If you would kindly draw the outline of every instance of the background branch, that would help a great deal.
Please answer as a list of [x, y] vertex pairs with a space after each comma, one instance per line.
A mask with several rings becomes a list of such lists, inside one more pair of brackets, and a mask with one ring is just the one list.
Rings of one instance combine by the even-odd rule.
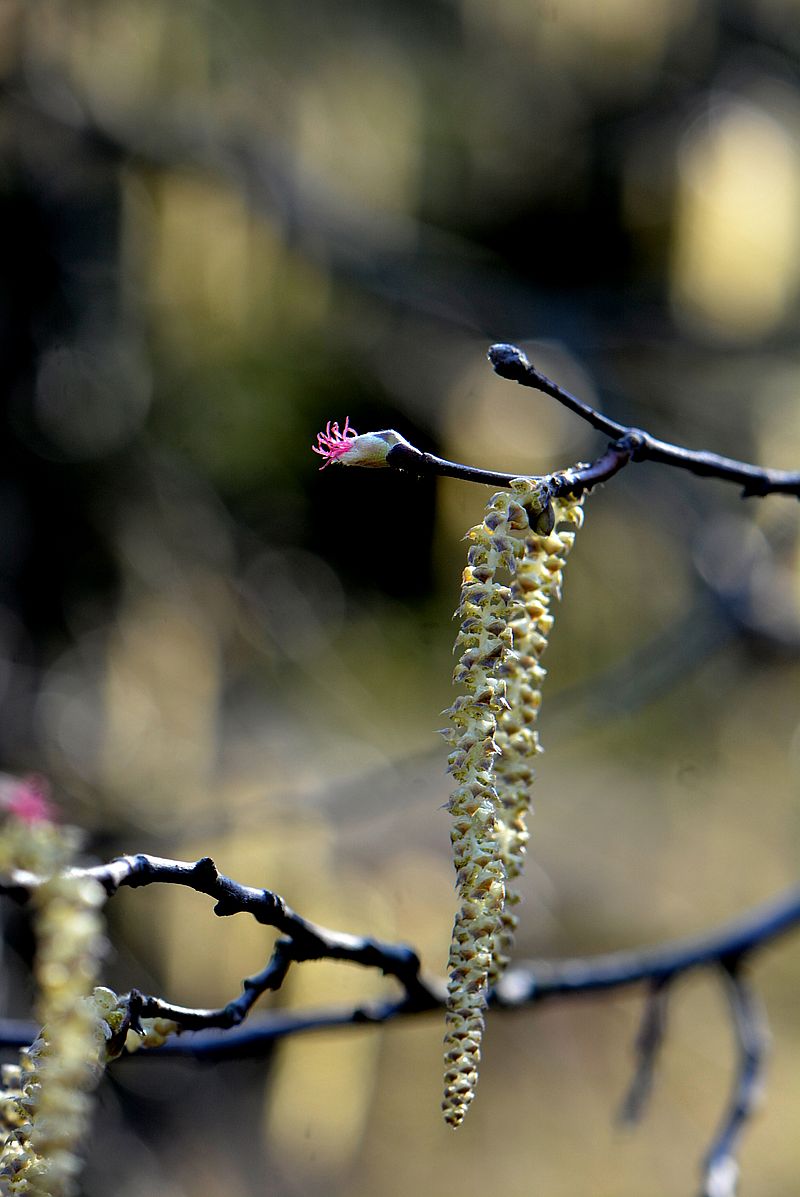
[[[264, 969], [243, 981], [241, 994], [224, 1006], [214, 1010], [183, 1007], [133, 989], [129, 996], [130, 1026], [136, 1030], [142, 1017], [170, 1018], [189, 1034], [148, 1052], [148, 1056], [224, 1059], [259, 1056], [276, 1040], [307, 1031], [385, 1023], [397, 1018], [443, 1007], [446, 985], [421, 978], [419, 957], [412, 948], [329, 930], [300, 917], [277, 893], [240, 884], [219, 872], [209, 856], [190, 863], [139, 854], [71, 872], [100, 881], [110, 898], [122, 887], [141, 888], [154, 884], [181, 885], [215, 898], [214, 913], [221, 917], [243, 912], [283, 933]], [[637, 1067], [621, 1113], [628, 1122], [639, 1118], [651, 1087], [656, 1058], [664, 1038], [667, 994], [680, 976], [702, 968], [723, 969], [738, 1048], [737, 1076], [729, 1108], [704, 1163], [703, 1197], [733, 1197], [738, 1173], [734, 1152], [759, 1095], [767, 1037], [766, 1026], [755, 995], [743, 976], [743, 966], [760, 948], [800, 926], [800, 890], [800, 886], [707, 935], [642, 949], [566, 960], [534, 961], [510, 970], [497, 985], [490, 1004], [503, 1010], [531, 1006], [556, 998], [609, 991], [644, 983], [649, 986], [642, 1024], [636, 1043]], [[313, 959], [340, 960], [366, 967], [375, 967], [400, 982], [404, 994], [398, 999], [308, 1013], [271, 1012], [245, 1027], [241, 1025], [262, 993], [279, 989], [293, 963]], [[37, 1030], [29, 1022], [0, 1022], [0, 1047], [19, 1048], [31, 1042]], [[29, 900], [43, 881], [30, 873], [16, 872], [0, 889], [19, 903]]]
[[612, 990], [650, 981], [671, 980], [690, 971], [717, 966], [722, 961], [735, 958], [743, 959], [781, 935], [793, 930], [800, 924], [800, 887], [794, 887], [774, 901], [759, 907], [721, 928], [704, 936], [685, 939], [649, 948], [555, 961], [539, 961], [509, 970], [497, 987], [497, 997], [501, 1005], [520, 1005], [552, 998]]

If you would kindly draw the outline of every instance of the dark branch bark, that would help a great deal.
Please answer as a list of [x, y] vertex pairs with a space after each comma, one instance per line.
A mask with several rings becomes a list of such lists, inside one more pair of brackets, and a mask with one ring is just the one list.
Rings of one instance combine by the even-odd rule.
[[[566, 494], [580, 494], [608, 480], [632, 460], [638, 443], [634, 437], [626, 437], [610, 444], [603, 455], [590, 464], [581, 463], [557, 473], [538, 477], [538, 481], [546, 484], [552, 498]], [[507, 487], [518, 474], [487, 470], [450, 461], [419, 450], [407, 443], [393, 446], [387, 455], [386, 464], [390, 467], [419, 477], [434, 476], [454, 477], [466, 481], [502, 487]]]
[[[490, 348], [488, 356], [495, 370], [500, 376], [548, 394], [612, 440], [607, 450], [591, 464], [581, 463], [554, 474], [538, 477], [553, 497], [570, 493], [579, 494], [607, 481], [630, 462], [653, 461], [679, 468], [699, 476], [712, 477], [742, 485], [744, 497], [781, 493], [800, 497], [800, 472], [771, 470], [704, 451], [693, 450], [660, 440], [644, 430], [625, 426], [605, 416], [539, 372], [522, 351], [513, 345], [497, 344]], [[385, 462], [389, 467], [420, 476], [437, 475], [506, 488], [517, 474], [488, 470], [447, 460], [419, 450], [407, 443], [400, 443], [389, 451]]]
[[[215, 899], [214, 913], [222, 917], [243, 912], [283, 933], [264, 969], [243, 981], [241, 994], [217, 1010], [187, 1008], [133, 990], [129, 996], [130, 1027], [136, 1030], [142, 1017], [173, 1019], [186, 1034], [146, 1053], [150, 1056], [177, 1056], [213, 1059], [259, 1056], [277, 1039], [312, 1030], [385, 1023], [401, 1016], [416, 1015], [444, 1006], [445, 983], [421, 978], [419, 956], [409, 947], [332, 931], [303, 919], [274, 892], [245, 886], [219, 873], [209, 857], [190, 863], [139, 854], [71, 872], [99, 880], [111, 898], [120, 887], [138, 888], [157, 883], [186, 886]], [[800, 886], [730, 924], [704, 936], [644, 949], [584, 958], [535, 962], [510, 970], [497, 986], [490, 1003], [496, 1008], [518, 1008], [568, 996], [611, 991], [643, 983], [649, 985], [649, 997], [637, 1043], [638, 1065], [623, 1111], [630, 1120], [640, 1114], [651, 1085], [656, 1056], [663, 1041], [667, 992], [682, 974], [704, 968], [724, 970], [738, 1048], [737, 1077], [729, 1108], [705, 1161], [703, 1197], [734, 1197], [738, 1169], [733, 1155], [759, 1094], [766, 1043], [765, 1025], [754, 993], [743, 978], [743, 967], [762, 946], [800, 926]], [[260, 995], [280, 987], [292, 963], [312, 959], [335, 959], [378, 969], [400, 982], [404, 994], [398, 999], [309, 1013], [271, 1012], [241, 1027]], [[0, 892], [20, 902], [28, 901], [43, 881], [30, 873], [16, 872], [0, 885]], [[0, 1047], [19, 1048], [31, 1043], [37, 1031], [28, 1022], [0, 1021]]]
[[[420, 961], [413, 948], [333, 931], [302, 918], [281, 897], [268, 889], [256, 889], [239, 883], [219, 872], [210, 856], [192, 863], [141, 854], [121, 857], [106, 864], [71, 871], [76, 875], [90, 877], [102, 884], [110, 898], [122, 887], [139, 888], [153, 884], [182, 885], [215, 899], [214, 913], [221, 918], [244, 912], [263, 925], [273, 927], [282, 933], [267, 964], [261, 971], [243, 981], [241, 995], [217, 1010], [186, 1008], [134, 990], [131, 996], [132, 1026], [142, 1017], [170, 1018], [186, 1030], [239, 1026], [263, 992], [279, 990], [293, 962], [326, 959], [347, 961], [366, 967], [379, 968], [385, 975], [394, 977], [404, 989], [403, 1008], [422, 1011], [438, 1004], [439, 998], [420, 977]], [[18, 902], [26, 902], [41, 883], [41, 878], [18, 870], [0, 887], [0, 891]]]
[[688, 471], [698, 476], [713, 477], [742, 485], [744, 497], [781, 493], [800, 497], [800, 471], [771, 470], [704, 451], [693, 450], [663, 441], [640, 429], [627, 427], [603, 415], [542, 374], [517, 346], [497, 343], [490, 348], [488, 356], [496, 372], [502, 377], [547, 394], [589, 423], [592, 427], [617, 441], [633, 437], [636, 445], [632, 460], [639, 461], [650, 460]]

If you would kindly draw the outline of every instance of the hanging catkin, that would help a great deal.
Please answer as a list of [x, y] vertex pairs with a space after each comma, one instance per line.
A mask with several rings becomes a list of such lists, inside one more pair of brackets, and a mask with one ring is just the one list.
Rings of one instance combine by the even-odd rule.
[[[450, 948], [445, 1043], [444, 1116], [452, 1127], [460, 1124], [475, 1093], [488, 989], [508, 960], [516, 920], [506, 906], [519, 900], [506, 886], [521, 872], [527, 839], [526, 818], [533, 775], [532, 760], [539, 748], [536, 727], [544, 671], [540, 662], [553, 621], [550, 605], [560, 594], [562, 569], [574, 537], [574, 530], [556, 531], [559, 522], [579, 527], [582, 520], [581, 499], [559, 498], [550, 505], [542, 483], [521, 477], [489, 501], [482, 523], [466, 534], [470, 544], [456, 616], [461, 622], [455, 648], [461, 652], [453, 680], [465, 690], [448, 709], [451, 725], [444, 734], [452, 747], [448, 765], [457, 783], [448, 805], [453, 817], [451, 835], [460, 901]], [[551, 525], [548, 531], [535, 530], [545, 521]]]

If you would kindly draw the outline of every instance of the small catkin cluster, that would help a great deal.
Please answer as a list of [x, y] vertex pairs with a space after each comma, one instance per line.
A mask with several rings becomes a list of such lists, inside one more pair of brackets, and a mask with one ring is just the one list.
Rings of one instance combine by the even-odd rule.
[[21, 1051], [17, 1064], [4, 1064], [0, 1070], [0, 1197], [23, 1194], [33, 1197], [68, 1197], [76, 1192], [81, 1163], [79, 1152], [89, 1124], [93, 1092], [108, 1061], [139, 1046], [157, 1046], [179, 1028], [167, 1019], [142, 1019], [136, 1034], [129, 1030], [129, 1002], [109, 989], [95, 985], [106, 949], [102, 909], [107, 896], [101, 883], [70, 870], [83, 838], [76, 828], [58, 824], [40, 778], [21, 781], [0, 774], [0, 875], [29, 875], [33, 890], [34, 928], [37, 946], [34, 970], [38, 993], [36, 1011], [42, 1030], [33, 1045]]
[[35, 977], [38, 993], [36, 1012], [43, 1029], [34, 1044], [20, 1053], [19, 1064], [3, 1066], [0, 1094], [0, 1194], [30, 1194], [39, 1197], [62, 1197], [75, 1191], [75, 1181], [80, 1165], [76, 1151], [87, 1127], [92, 1092], [107, 1057], [107, 1044], [121, 1027], [125, 1009], [111, 991], [93, 989], [106, 945], [102, 916], [106, 893], [97, 881], [70, 873], [69, 868], [80, 845], [79, 831], [56, 823], [41, 780], [0, 777], [0, 807], [5, 813], [0, 826], [0, 874], [31, 874], [35, 885], [33, 901], [36, 941]]
[[11, 818], [4, 830], [0, 861], [4, 867], [21, 867], [46, 878], [35, 890], [37, 1014], [43, 1030], [35, 1043], [21, 1054], [19, 1065], [4, 1069], [4, 1092], [0, 1095], [1, 1125], [5, 1137], [0, 1154], [0, 1193], [59, 1197], [74, 1192], [80, 1162], [77, 1150], [88, 1124], [91, 1096], [105, 1062], [105, 1042], [112, 1033], [92, 993], [106, 945], [102, 916], [105, 893], [99, 882], [69, 874], [68, 867], [80, 840], [75, 830], [42, 820], [29, 823]]
[[158, 1018], [140, 1020], [139, 1031], [128, 1030], [128, 1001], [107, 987], [95, 987], [89, 996], [73, 998], [68, 1012], [64, 1011], [56, 1023], [53, 1016], [32, 1045], [21, 1052], [18, 1064], [4, 1064], [0, 1069], [0, 1137], [3, 1143], [0, 1159], [0, 1191], [1, 1195], [26, 1194], [30, 1197], [61, 1197], [75, 1192], [81, 1161], [76, 1151], [86, 1131], [90, 1114], [91, 1094], [108, 1062], [126, 1051], [161, 1046], [178, 1028], [174, 1021]]
[[451, 725], [444, 733], [452, 748], [448, 765], [457, 783], [448, 806], [453, 817], [451, 835], [460, 901], [451, 940], [445, 1042], [444, 1117], [452, 1127], [460, 1125], [475, 1094], [488, 988], [508, 957], [515, 922], [507, 907], [507, 882], [521, 872], [527, 837], [525, 822], [533, 773], [531, 761], [538, 750], [536, 723], [544, 671], [539, 663], [552, 622], [551, 601], [560, 594], [561, 572], [575, 532], [553, 532], [554, 521], [580, 525], [580, 499], [555, 499], [552, 509], [542, 484], [522, 477], [489, 501], [483, 521], [466, 535], [470, 544], [456, 616], [461, 622], [455, 648], [461, 653], [453, 678], [464, 690], [448, 710]]

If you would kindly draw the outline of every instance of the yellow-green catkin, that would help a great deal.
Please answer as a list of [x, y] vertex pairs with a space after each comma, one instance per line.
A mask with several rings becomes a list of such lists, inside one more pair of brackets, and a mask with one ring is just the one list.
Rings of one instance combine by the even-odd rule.
[[[448, 806], [453, 817], [451, 835], [460, 901], [451, 940], [445, 1039], [444, 1117], [451, 1126], [460, 1126], [475, 1093], [488, 988], [509, 952], [514, 921], [507, 909], [507, 882], [521, 872], [527, 834], [528, 791], [533, 775], [531, 760], [539, 748], [535, 726], [544, 672], [539, 662], [552, 623], [551, 602], [560, 592], [561, 572], [575, 532], [536, 532], [540, 517], [548, 510], [543, 484], [522, 477], [489, 501], [483, 521], [466, 535], [470, 544], [456, 617], [461, 621], [455, 648], [461, 652], [453, 680], [465, 690], [448, 709], [451, 725], [444, 734], [452, 747], [448, 765], [457, 783]], [[554, 501], [555, 520], [580, 526], [580, 501], [571, 498]]]
[[[547, 672], [541, 663], [554, 621], [553, 603], [560, 598], [564, 565], [583, 520], [583, 497], [568, 496], [552, 500], [553, 529], [542, 533], [532, 530], [515, 540], [515, 569], [511, 587], [511, 607], [509, 619], [513, 648], [504, 667], [508, 708], [501, 713], [495, 738], [500, 751], [495, 766], [495, 782], [500, 802], [498, 817], [498, 850], [506, 872], [506, 901], [493, 949], [490, 983], [496, 983], [509, 961], [517, 919], [511, 908], [519, 902], [519, 895], [510, 883], [522, 872], [528, 839], [527, 818], [530, 807], [530, 790], [535, 777], [534, 760], [540, 748], [537, 726], [542, 697], [541, 688]], [[516, 495], [527, 503], [521, 484], [530, 480], [517, 480]], [[534, 501], [536, 484], [529, 483]]]

